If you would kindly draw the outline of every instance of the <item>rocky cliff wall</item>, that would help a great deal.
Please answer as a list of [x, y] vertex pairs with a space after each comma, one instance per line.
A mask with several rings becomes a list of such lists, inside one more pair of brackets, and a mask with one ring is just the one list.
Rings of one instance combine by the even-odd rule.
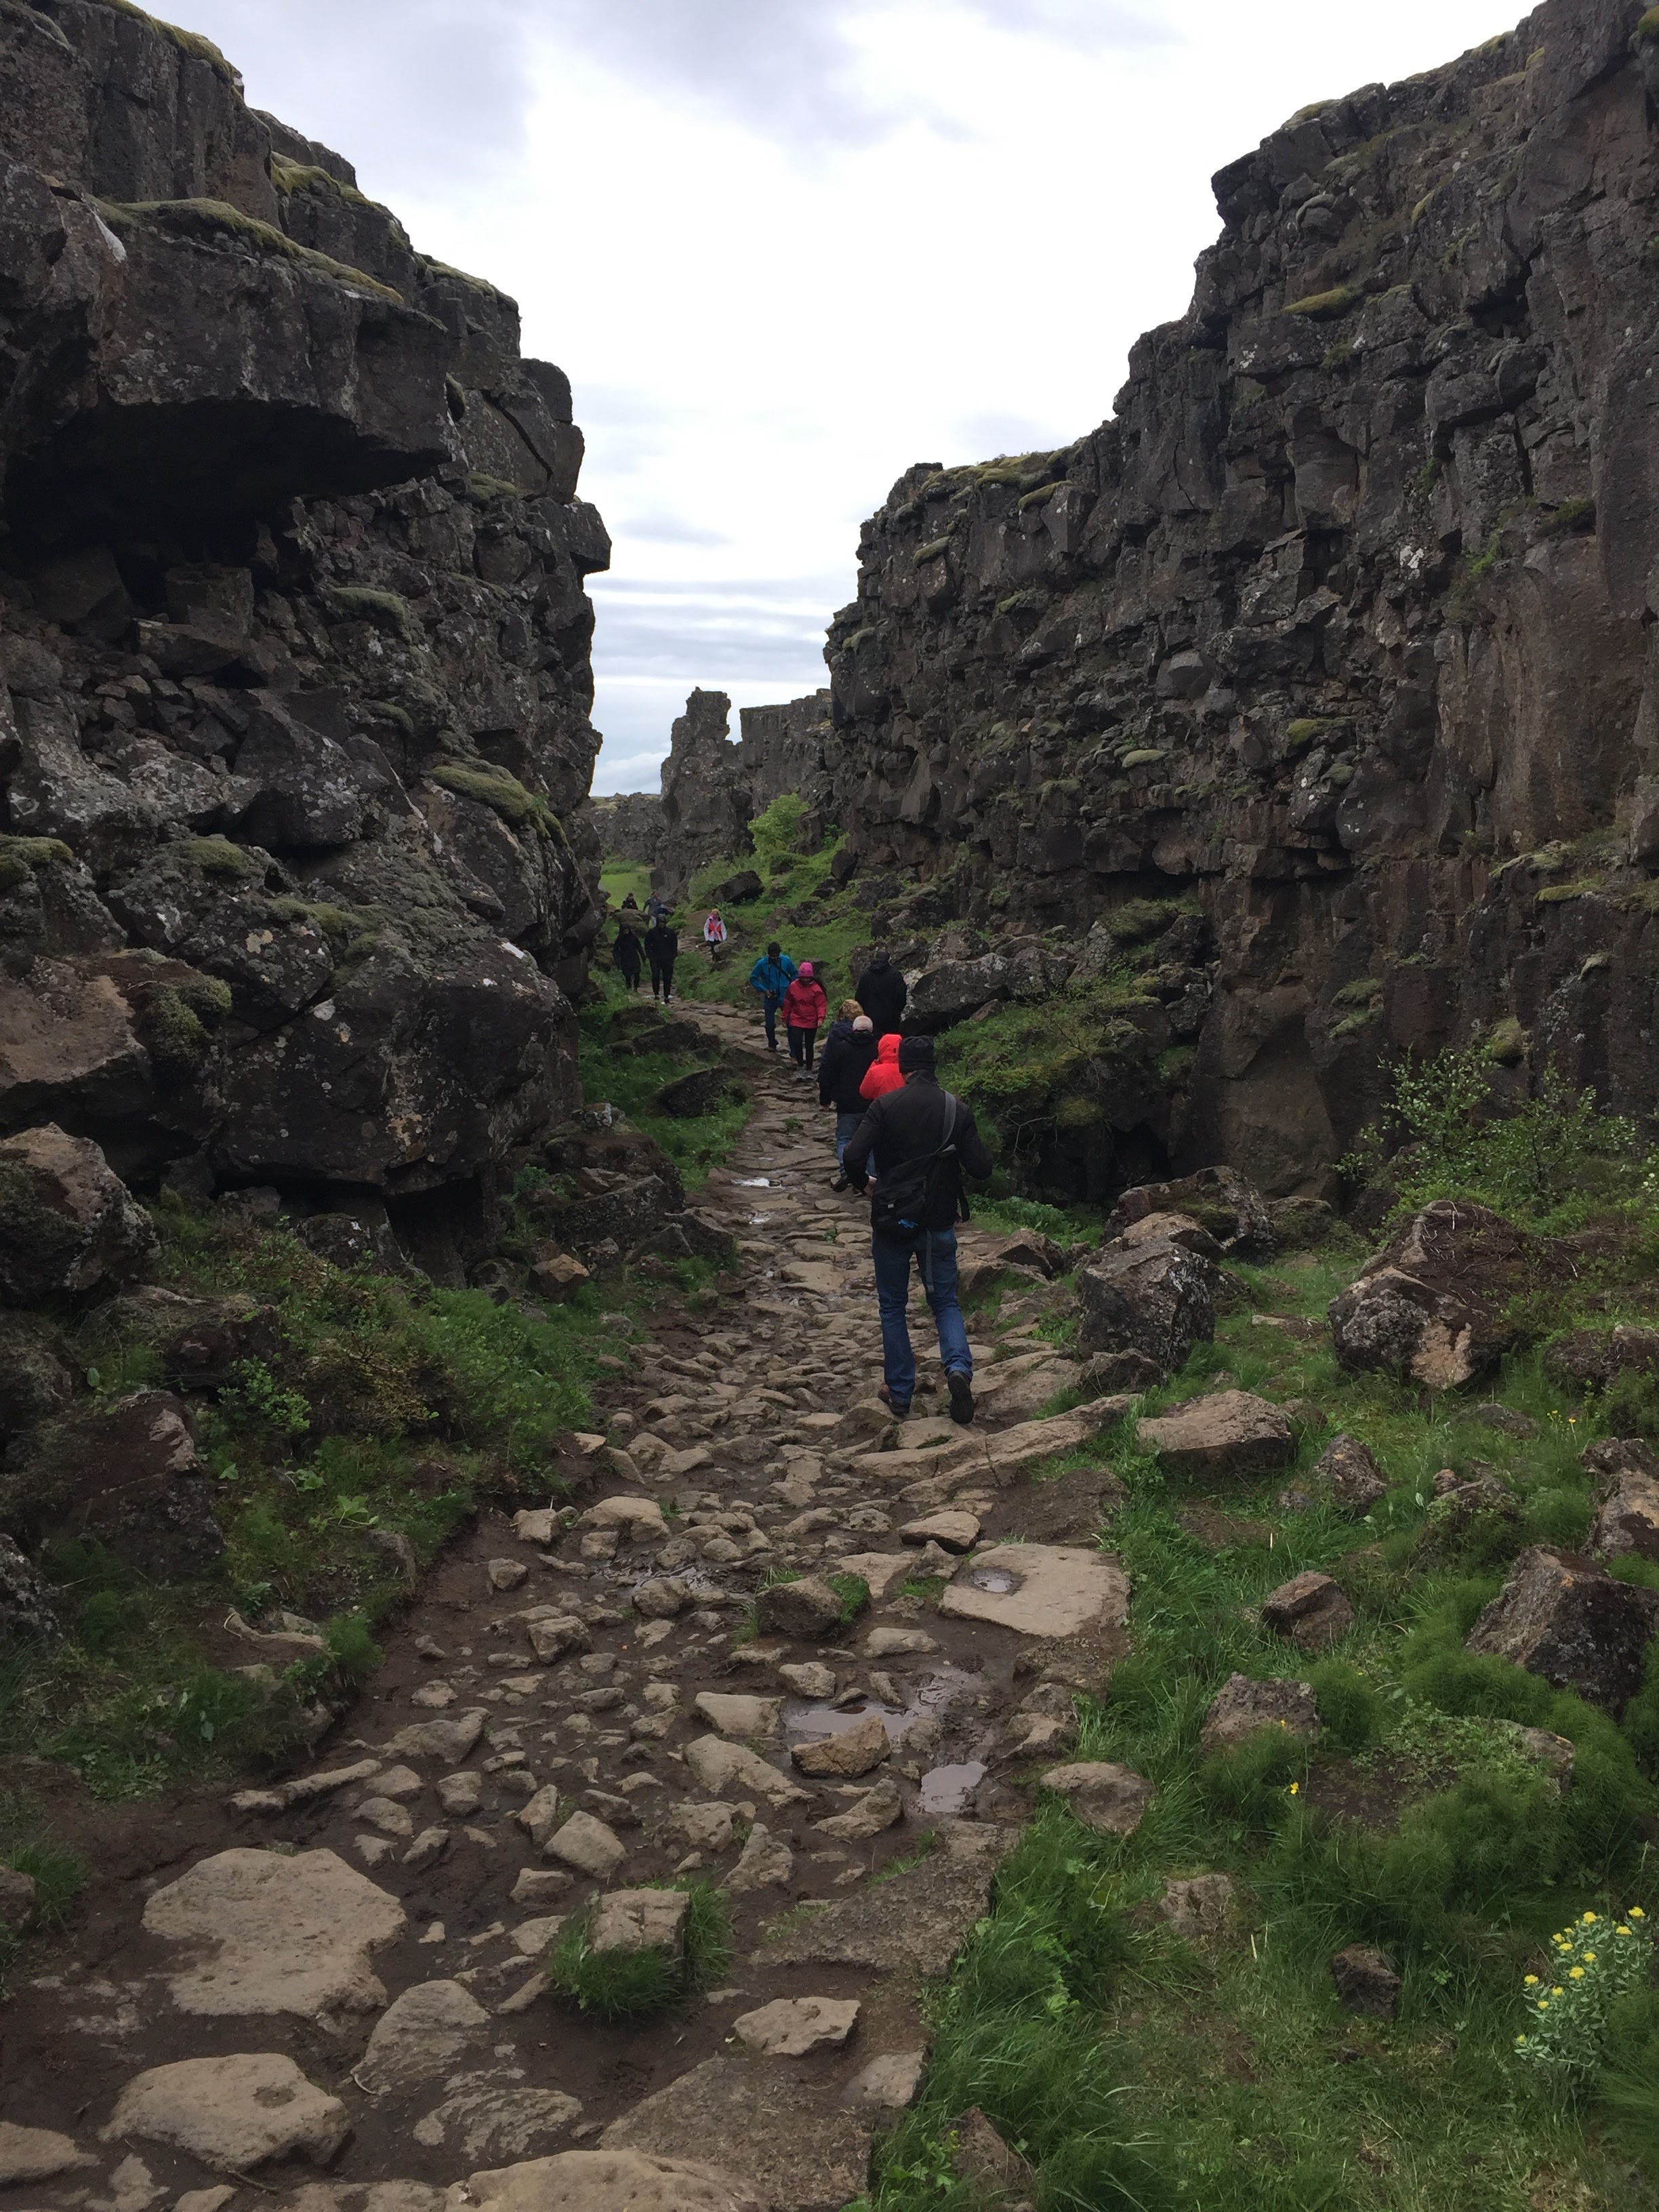
[[823, 763], [866, 876], [897, 871], [884, 926], [953, 921], [1070, 944], [1097, 921], [1174, 893], [1202, 908], [1204, 937], [1182, 954], [1209, 1007], [1164, 1117], [1176, 1164], [1229, 1159], [1280, 1192], [1311, 1187], [1375, 1106], [1384, 1056], [1485, 1037], [1518, 1085], [1550, 1061], [1621, 1109], [1650, 1115], [1659, 1066], [1659, 689], [1652, 645], [1659, 595], [1659, 17], [1634, 0], [1548, 0], [1517, 28], [1437, 71], [1309, 109], [1215, 179], [1223, 234], [1200, 258], [1188, 313], [1139, 342], [1113, 419], [1067, 448], [974, 468], [913, 467], [862, 534], [859, 597], [830, 629], [834, 729]]
[[483, 1186], [508, 1152], [575, 1097], [572, 1004], [593, 931], [598, 846], [585, 807], [594, 750], [586, 576], [609, 558], [603, 524], [575, 492], [583, 447], [563, 374], [520, 355], [517, 308], [501, 292], [418, 254], [394, 216], [359, 192], [349, 163], [246, 106], [235, 72], [211, 46], [116, 0], [9, 0], [0, 9], [0, 1133], [46, 1120], [96, 1139], [128, 1178], [362, 1194], [414, 1210]]
[[593, 825], [606, 856], [649, 866], [659, 860], [664, 831], [660, 797], [656, 793], [635, 793], [594, 798], [591, 803]]
[[830, 690], [823, 690], [789, 702], [740, 709], [740, 740], [730, 740], [731, 700], [726, 694], [697, 689], [688, 698], [685, 713], [672, 724], [671, 750], [662, 767], [660, 797], [638, 793], [602, 803], [599, 826], [608, 854], [653, 862], [657, 888], [678, 898], [696, 871], [716, 859], [737, 860], [751, 851], [749, 822], [783, 793], [799, 794], [807, 805], [810, 834], [816, 843], [831, 794], [823, 757], [832, 738]]

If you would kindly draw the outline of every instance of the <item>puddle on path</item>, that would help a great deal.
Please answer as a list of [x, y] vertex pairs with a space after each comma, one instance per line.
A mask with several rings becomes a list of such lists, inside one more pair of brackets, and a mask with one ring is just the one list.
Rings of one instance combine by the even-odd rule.
[[827, 1738], [842, 1734], [862, 1722], [872, 1711], [880, 1713], [890, 1741], [898, 1744], [907, 1727], [925, 1717], [942, 1717], [952, 1701], [968, 1686], [977, 1686], [978, 1678], [960, 1668], [948, 1666], [939, 1668], [916, 1684], [902, 1708], [894, 1708], [871, 1695], [852, 1710], [841, 1710], [828, 1702], [801, 1699], [785, 1700], [781, 1719], [787, 1742]]
[[988, 1771], [984, 1763], [974, 1760], [939, 1766], [922, 1774], [915, 1810], [920, 1814], [951, 1815], [959, 1813]]
[[736, 1179], [735, 1187], [747, 1188], [770, 1188], [769, 1178], [765, 1176]]
[[981, 1567], [969, 1570], [962, 1579], [970, 1587], [991, 1594], [1006, 1595], [1016, 1593], [1022, 1587], [1022, 1578], [1009, 1571], [1000, 1568]]

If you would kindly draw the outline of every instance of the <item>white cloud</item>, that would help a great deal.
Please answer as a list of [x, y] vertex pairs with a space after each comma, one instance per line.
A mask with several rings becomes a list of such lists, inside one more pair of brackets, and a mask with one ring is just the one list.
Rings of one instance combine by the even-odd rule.
[[673, 714], [696, 682], [753, 702], [817, 686], [823, 623], [852, 594], [858, 525], [915, 459], [961, 460], [1067, 441], [1108, 414], [1135, 336], [1186, 307], [1193, 258], [1218, 228], [1207, 179], [1307, 101], [1435, 65], [1512, 21], [1501, 0], [1395, 0], [1387, 11], [1334, 8], [1328, 0], [195, 0], [189, 16], [245, 68], [251, 97], [343, 150], [429, 251], [490, 276], [522, 302], [527, 347], [568, 369], [589, 445], [583, 489], [605, 510], [617, 541], [613, 575], [596, 580], [600, 789], [651, 787]]

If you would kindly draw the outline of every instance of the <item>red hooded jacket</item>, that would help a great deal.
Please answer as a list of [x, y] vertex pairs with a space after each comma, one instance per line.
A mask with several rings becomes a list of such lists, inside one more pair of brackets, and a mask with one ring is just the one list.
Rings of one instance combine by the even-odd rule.
[[902, 1087], [904, 1079], [897, 1066], [897, 1057], [902, 1038], [897, 1032], [882, 1036], [878, 1042], [877, 1057], [864, 1078], [860, 1088], [861, 1097], [871, 1103], [888, 1092]]
[[783, 1010], [786, 1026], [791, 1028], [816, 1029], [823, 1024], [827, 1015], [827, 999], [823, 988], [814, 980], [805, 980], [797, 977], [789, 986], [783, 998]]

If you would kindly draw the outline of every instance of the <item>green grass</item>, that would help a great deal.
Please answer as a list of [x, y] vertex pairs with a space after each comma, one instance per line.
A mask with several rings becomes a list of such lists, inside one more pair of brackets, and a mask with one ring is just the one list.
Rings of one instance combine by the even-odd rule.
[[592, 1907], [580, 1915], [562, 1932], [548, 1968], [550, 1987], [583, 2012], [607, 2023], [642, 2019], [684, 2004], [724, 1977], [732, 1958], [727, 1905], [720, 1893], [707, 1881], [685, 1881], [650, 1886], [684, 1889], [689, 1897], [682, 1954], [678, 1958], [656, 1947], [635, 1953], [595, 1954], [589, 1947]]
[[[656, 1096], [667, 1083], [692, 1068], [716, 1064], [717, 1048], [686, 1055], [659, 1054], [614, 1055], [609, 1048], [610, 1022], [622, 1007], [644, 1002], [644, 993], [629, 994], [615, 971], [596, 969], [593, 977], [601, 996], [583, 1009], [580, 1022], [580, 1052], [584, 1097], [590, 1103], [607, 1100], [662, 1147], [679, 1169], [689, 1192], [694, 1192], [729, 1155], [753, 1110], [747, 1096], [734, 1096], [709, 1114], [686, 1120], [668, 1115], [655, 1105]], [[690, 994], [684, 987], [705, 974], [700, 955], [683, 951], [676, 971], [676, 1005]]]
[[646, 864], [608, 858], [601, 870], [600, 884], [616, 908], [620, 908], [627, 896], [631, 894], [640, 907], [643, 908], [651, 889], [651, 870]]

